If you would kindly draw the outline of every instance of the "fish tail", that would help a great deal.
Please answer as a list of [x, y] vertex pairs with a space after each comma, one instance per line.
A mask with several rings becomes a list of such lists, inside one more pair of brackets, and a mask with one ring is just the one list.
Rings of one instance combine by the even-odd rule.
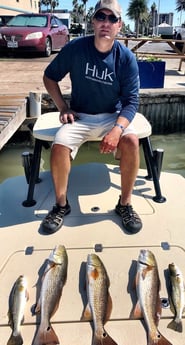
[[22, 345], [23, 343], [23, 339], [20, 333], [16, 335], [13, 335], [13, 331], [7, 343], [7, 345]]
[[182, 333], [183, 329], [182, 322], [182, 320], [178, 318], [179, 319], [175, 319], [170, 322], [167, 327], [178, 332]]
[[51, 325], [50, 325], [47, 330], [42, 330], [44, 329], [39, 328], [37, 333], [32, 344], [33, 345], [56, 345], [60, 343], [58, 338], [54, 330]]
[[106, 331], [105, 331], [102, 336], [100, 336], [95, 333], [93, 339], [92, 345], [118, 345], [109, 335]]

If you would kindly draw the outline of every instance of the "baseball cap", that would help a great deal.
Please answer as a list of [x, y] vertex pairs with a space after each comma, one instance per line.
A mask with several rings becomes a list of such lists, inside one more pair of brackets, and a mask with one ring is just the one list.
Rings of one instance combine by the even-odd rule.
[[107, 9], [113, 12], [113, 13], [117, 18], [121, 17], [121, 13], [122, 11], [120, 6], [118, 2], [116, 1], [118, 0], [100, 0], [100, 2], [99, 0], [95, 6], [95, 10], [93, 14], [93, 18], [94, 16], [99, 10], [103, 9]]

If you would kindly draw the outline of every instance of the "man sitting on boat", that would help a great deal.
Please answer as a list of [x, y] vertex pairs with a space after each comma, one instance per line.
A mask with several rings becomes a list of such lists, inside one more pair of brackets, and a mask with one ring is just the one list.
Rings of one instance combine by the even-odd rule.
[[[115, 39], [122, 26], [121, 13], [121, 8], [117, 0], [101, 0], [96, 4], [92, 19], [92, 23], [94, 30], [94, 35], [77, 38], [69, 42], [59, 53], [46, 69], [43, 78], [45, 86], [60, 112], [60, 120], [62, 125], [55, 137], [51, 152], [51, 171], [53, 179], [56, 197], [56, 203], [42, 222], [43, 232], [53, 233], [60, 229], [63, 223], [63, 218], [72, 211], [68, 202], [67, 195], [68, 178], [71, 166], [71, 160], [74, 159], [81, 145], [86, 141], [97, 139], [101, 140], [100, 145], [100, 152], [105, 154], [114, 153], [120, 160], [121, 184], [121, 195], [115, 208], [116, 213], [121, 217], [124, 229], [130, 234], [137, 233], [142, 227], [142, 221], [131, 205], [131, 196], [139, 166], [139, 142], [132, 123], [138, 107], [139, 91], [139, 80], [137, 62], [132, 52]], [[70, 108], [66, 103], [60, 90], [59, 83], [69, 72], [72, 90]]]

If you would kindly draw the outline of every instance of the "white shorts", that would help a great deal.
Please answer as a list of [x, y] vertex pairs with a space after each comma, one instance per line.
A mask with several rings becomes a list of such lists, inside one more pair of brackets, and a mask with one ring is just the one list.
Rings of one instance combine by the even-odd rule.
[[[92, 115], [87, 114], [83, 113], [77, 113], [79, 119], [72, 124], [69, 123], [62, 125], [55, 135], [54, 144], [59, 144], [64, 146], [70, 148], [71, 152], [71, 158], [74, 159], [81, 145], [87, 141], [96, 141], [100, 140], [111, 130], [115, 123], [118, 116], [117, 112], [112, 114], [107, 113]], [[136, 132], [133, 125], [131, 123], [123, 132], [122, 136], [129, 134], [136, 134]]]

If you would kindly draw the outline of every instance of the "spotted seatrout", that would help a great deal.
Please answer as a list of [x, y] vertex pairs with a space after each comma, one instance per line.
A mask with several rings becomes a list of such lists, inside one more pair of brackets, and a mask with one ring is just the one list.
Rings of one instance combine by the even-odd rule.
[[138, 301], [134, 310], [133, 315], [136, 318], [144, 318], [147, 328], [148, 341], [147, 342], [148, 345], [173, 345], [158, 331], [158, 324], [160, 319], [161, 313], [161, 303], [159, 294], [160, 286], [160, 282], [157, 264], [154, 254], [150, 251], [146, 249], [141, 250], [139, 255], [137, 264], [136, 285], [136, 289], [137, 293]]
[[38, 300], [35, 311], [36, 313], [40, 312], [41, 316], [40, 324], [37, 331], [36, 335], [32, 344], [34, 345], [59, 344], [59, 340], [51, 325], [50, 320], [52, 316], [55, 312], [57, 310], [62, 292], [62, 290], [67, 278], [68, 258], [66, 250], [63, 245], [58, 245], [50, 255], [49, 257], [47, 266], [44, 272], [40, 294], [39, 302]]
[[9, 306], [9, 313], [8, 311], [9, 319], [9, 323], [12, 329], [12, 333], [7, 343], [7, 345], [22, 345], [23, 343], [23, 339], [20, 330], [20, 326], [23, 321], [24, 317], [24, 313], [27, 300], [28, 300], [27, 281], [26, 277], [22, 276], [21, 274], [16, 281], [13, 287], [10, 295]]
[[86, 275], [86, 280], [88, 303], [81, 320], [93, 320], [93, 336], [92, 345], [117, 345], [115, 341], [109, 336], [104, 327], [105, 322], [107, 321], [109, 317], [111, 312], [112, 304], [109, 292], [109, 279], [105, 268], [102, 262], [99, 257], [95, 254], [89, 254], [87, 258]]
[[185, 287], [182, 273], [179, 268], [174, 263], [170, 263], [168, 269], [169, 267], [169, 272], [171, 285], [170, 292], [170, 296], [169, 301], [170, 299], [170, 305], [171, 309], [175, 316], [173, 320], [168, 324], [168, 328], [170, 328], [176, 331], [181, 332], [183, 331], [182, 322], [182, 317], [185, 307]]

